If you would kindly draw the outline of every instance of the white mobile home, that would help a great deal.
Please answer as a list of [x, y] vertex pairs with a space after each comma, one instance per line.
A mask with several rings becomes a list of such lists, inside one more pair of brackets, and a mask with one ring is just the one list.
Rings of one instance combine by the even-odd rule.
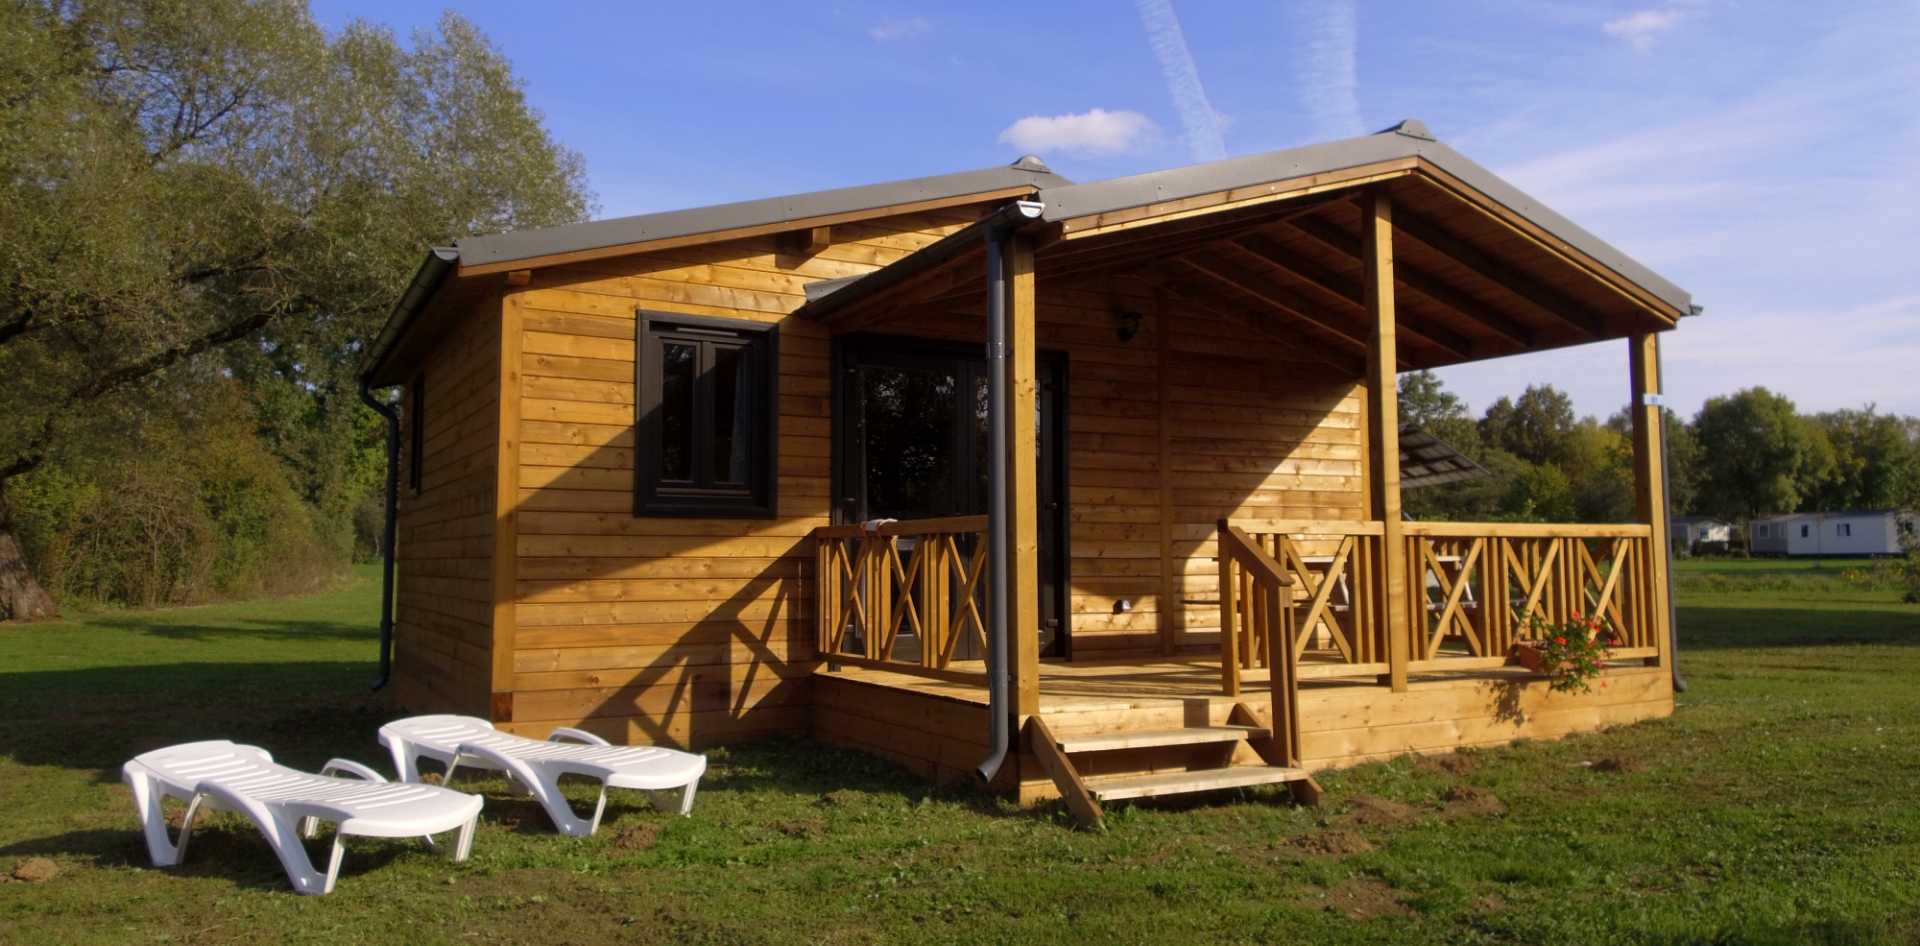
[[1692, 549], [1700, 545], [1719, 545], [1722, 551], [1731, 540], [1732, 524], [1724, 520], [1712, 517], [1689, 516], [1672, 518], [1670, 526], [1670, 537], [1684, 543], [1685, 548]]
[[1915, 518], [1911, 510], [1885, 509], [1785, 515], [1753, 520], [1750, 526], [1750, 548], [1753, 553], [1795, 556], [1895, 555], [1903, 552], [1902, 537], [1914, 534]]

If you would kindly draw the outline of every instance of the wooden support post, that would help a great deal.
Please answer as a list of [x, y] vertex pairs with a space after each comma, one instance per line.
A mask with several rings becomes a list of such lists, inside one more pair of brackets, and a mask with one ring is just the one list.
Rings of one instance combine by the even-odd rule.
[[1361, 199], [1364, 276], [1364, 298], [1369, 321], [1368, 350], [1368, 404], [1370, 516], [1383, 524], [1381, 581], [1384, 600], [1376, 615], [1385, 622], [1390, 684], [1394, 692], [1406, 691], [1411, 626], [1409, 616], [1407, 552], [1401, 513], [1397, 397], [1397, 350], [1393, 264], [1392, 202], [1384, 188], [1370, 191]]
[[1165, 290], [1156, 292], [1154, 327], [1156, 339], [1155, 375], [1157, 400], [1156, 425], [1158, 448], [1156, 472], [1159, 489], [1160, 584], [1156, 610], [1162, 656], [1172, 657], [1175, 653], [1184, 616], [1177, 604], [1180, 598], [1183, 576], [1175, 573], [1174, 542], [1174, 500], [1172, 466], [1171, 335], [1168, 300]]
[[1035, 269], [1032, 238], [1017, 235], [1007, 243], [1007, 269], [1009, 289], [1007, 339], [1011, 421], [1009, 427], [1011, 544], [1012, 614], [1008, 623], [1014, 688], [1014, 713], [1022, 718], [1039, 712], [1039, 661], [1038, 474]]
[[490, 720], [496, 723], [509, 723], [513, 720], [517, 587], [518, 526], [517, 521], [520, 482], [521, 368], [524, 340], [520, 294], [510, 293], [499, 300], [500, 326], [497, 413], [496, 483], [494, 493], [495, 521], [492, 551], [491, 587]]
[[1651, 614], [1659, 666], [1671, 666], [1670, 648], [1668, 566], [1670, 531], [1667, 485], [1664, 474], [1663, 407], [1659, 402], [1663, 380], [1659, 375], [1659, 335], [1648, 333], [1630, 337], [1631, 408], [1637, 521], [1653, 527], [1648, 559]]
[[1222, 689], [1225, 696], [1237, 696], [1240, 692], [1239, 646], [1237, 641], [1239, 604], [1237, 593], [1239, 578], [1232, 558], [1224, 546], [1224, 536], [1216, 539], [1219, 544], [1218, 558], [1220, 616], [1220, 644], [1222, 668]]

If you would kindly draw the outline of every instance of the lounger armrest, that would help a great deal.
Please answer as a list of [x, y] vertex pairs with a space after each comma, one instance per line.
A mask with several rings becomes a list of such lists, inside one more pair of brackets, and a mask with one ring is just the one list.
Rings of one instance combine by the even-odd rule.
[[346, 759], [336, 758], [328, 761], [318, 774], [325, 776], [334, 776], [338, 774], [348, 774], [367, 781], [379, 783], [387, 783], [388, 779], [368, 766]]
[[546, 739], [551, 742], [569, 739], [588, 744], [605, 747], [612, 745], [606, 739], [585, 731], [568, 727], [555, 727]]

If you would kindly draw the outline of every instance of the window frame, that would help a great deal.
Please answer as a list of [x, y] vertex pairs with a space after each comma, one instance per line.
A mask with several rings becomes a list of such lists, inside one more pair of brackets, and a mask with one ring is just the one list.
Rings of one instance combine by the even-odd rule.
[[[636, 309], [635, 339], [634, 490], [633, 517], [640, 518], [776, 519], [778, 494], [779, 338], [777, 323]], [[712, 484], [710, 472], [703, 483], [701, 458], [712, 452], [711, 391], [706, 354], [721, 345], [740, 348], [745, 355], [750, 386], [747, 479], [744, 488], [735, 489]], [[696, 368], [693, 445], [696, 476], [691, 485], [662, 480], [663, 431], [661, 354], [663, 344], [669, 340], [702, 346], [701, 366]]]

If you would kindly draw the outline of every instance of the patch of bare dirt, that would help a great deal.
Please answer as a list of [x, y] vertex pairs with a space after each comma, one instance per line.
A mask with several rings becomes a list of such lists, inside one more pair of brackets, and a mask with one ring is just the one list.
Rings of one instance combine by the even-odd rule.
[[1417, 774], [1460, 776], [1470, 773], [1478, 767], [1478, 761], [1471, 756], [1458, 753], [1423, 757], [1415, 763], [1414, 770]]
[[1465, 785], [1455, 785], [1442, 792], [1441, 797], [1445, 804], [1443, 811], [1447, 818], [1478, 817], [1504, 814], [1509, 808], [1492, 793], [1484, 789]]
[[1419, 819], [1424, 814], [1420, 810], [1405, 804], [1367, 794], [1355, 794], [1342, 800], [1346, 811], [1344, 817], [1357, 825], [1383, 827], [1405, 824]]
[[857, 803], [865, 798], [865, 793], [854, 789], [841, 789], [821, 796], [815, 803], [817, 807], [827, 808], [838, 807], [846, 807]]
[[620, 831], [612, 838], [611, 845], [614, 850], [622, 852], [642, 851], [651, 848], [657, 841], [661, 828], [657, 823], [644, 822], [632, 825]]
[[1309, 888], [1308, 894], [1302, 898], [1302, 904], [1337, 911], [1354, 920], [1369, 920], [1387, 916], [1414, 917], [1414, 911], [1402, 901], [1400, 893], [1382, 880], [1369, 876], [1354, 876], [1329, 889]]
[[778, 822], [774, 825], [775, 829], [789, 837], [805, 840], [821, 840], [827, 835], [827, 822], [817, 819], [798, 819]]
[[506, 829], [512, 831], [537, 831], [543, 827], [550, 827], [551, 822], [542, 806], [536, 801], [503, 801], [489, 797], [485, 812], [495, 818]]
[[1335, 829], [1312, 834], [1299, 835], [1289, 839], [1288, 844], [1303, 851], [1313, 854], [1340, 856], [1363, 853], [1373, 850], [1374, 846], [1359, 834], [1349, 831]]
[[1607, 757], [1595, 762], [1592, 767], [1593, 771], [1617, 774], [1643, 774], [1646, 770], [1645, 764], [1635, 755], [1621, 754]]
[[1468, 904], [1469, 909], [1482, 914], [1500, 912], [1507, 908], [1507, 903], [1498, 893], [1479, 896], [1471, 899]]
[[16, 864], [10, 872], [0, 878], [0, 882], [40, 884], [51, 880], [59, 874], [59, 869], [55, 861], [42, 857], [30, 857]]

